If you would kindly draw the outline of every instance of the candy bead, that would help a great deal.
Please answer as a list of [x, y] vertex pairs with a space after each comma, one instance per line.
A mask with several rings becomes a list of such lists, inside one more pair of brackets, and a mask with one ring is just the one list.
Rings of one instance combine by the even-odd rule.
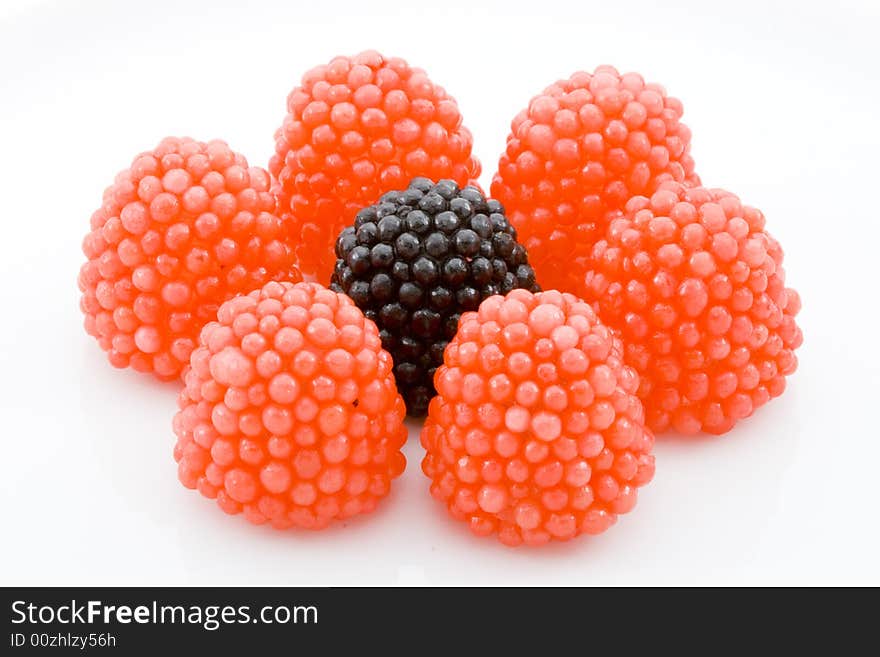
[[[538, 545], [604, 531], [635, 505], [637, 489], [652, 480], [654, 470], [653, 435], [644, 425], [644, 410], [636, 395], [638, 375], [622, 362], [621, 342], [597, 318], [591, 306], [571, 295], [552, 291], [537, 294], [518, 288], [505, 297], [493, 296], [483, 301], [476, 312], [465, 312], [435, 377], [437, 396], [432, 400], [420, 440], [426, 451], [421, 468], [431, 480], [431, 494], [477, 535], [493, 534], [506, 545]], [[517, 336], [511, 341], [496, 339], [510, 329]], [[493, 357], [482, 359], [471, 354], [487, 350]], [[563, 368], [564, 361], [578, 365]], [[545, 336], [557, 336], [558, 343]]]
[[187, 138], [165, 138], [156, 149], [138, 155], [104, 192], [103, 204], [91, 217], [91, 230], [81, 245], [88, 261], [82, 265], [78, 279], [86, 331], [97, 339], [112, 365], [150, 372], [161, 379], [177, 378], [187, 362], [203, 325], [214, 316], [221, 302], [271, 280], [301, 281], [279, 219], [275, 217], [268, 172], [248, 165], [244, 157], [232, 151], [223, 141], [200, 142]]
[[[336, 520], [371, 511], [390, 490], [391, 481], [403, 472], [406, 460], [400, 450], [407, 437], [404, 402], [395, 388], [390, 355], [381, 348], [376, 325], [364, 317], [349, 298], [311, 283], [270, 282], [261, 288], [222, 304], [216, 318], [202, 329], [198, 347], [192, 352], [173, 425], [177, 440], [174, 452], [180, 483], [215, 501], [228, 514], [242, 513], [249, 522], [284, 529], [294, 527], [321, 529]], [[235, 326], [255, 329], [241, 337], [235, 333]], [[265, 335], [267, 325], [275, 337]], [[352, 342], [354, 333], [363, 338]]]
[[461, 312], [478, 308], [481, 299], [517, 288], [539, 290], [526, 253], [496, 200], [488, 199], [473, 185], [460, 190], [453, 180], [432, 181], [426, 178], [415, 178], [406, 189], [387, 192], [376, 203], [359, 211], [352, 225], [345, 228], [336, 239], [336, 262], [330, 288], [348, 294], [369, 318], [377, 322], [384, 347], [393, 355], [397, 383], [411, 416], [424, 416], [434, 389], [432, 381], [436, 368], [442, 361], [443, 350], [456, 331]]
[[352, 57], [336, 57], [328, 64], [308, 71], [287, 99], [287, 115], [275, 135], [276, 148], [268, 166], [275, 178], [279, 215], [285, 220], [301, 271], [326, 282], [335, 263], [332, 246], [339, 232], [352, 222], [357, 211], [375, 202], [385, 191], [402, 188], [415, 176], [452, 179], [462, 187], [479, 176], [480, 164], [471, 154], [472, 135], [464, 126], [455, 100], [426, 76], [425, 72], [398, 58], [387, 58], [371, 50]]
[[699, 184], [690, 152], [690, 129], [680, 122], [683, 110], [681, 103], [657, 84], [647, 83], [636, 73], [621, 74], [611, 66], [599, 66], [593, 73], [579, 72], [548, 87], [512, 120], [506, 151], [501, 155], [490, 193], [505, 205], [544, 287], [575, 291], [585, 272], [584, 259], [595, 241], [601, 237], [609, 211], [621, 209], [632, 195], [652, 193], [665, 179]]
[[597, 241], [586, 260], [588, 271], [578, 292], [595, 305], [603, 322], [622, 333], [625, 362], [641, 374], [639, 395], [645, 406], [648, 424], [655, 432], [673, 429], [682, 433], [724, 433], [785, 389], [785, 380], [797, 367], [796, 349], [802, 344], [802, 334], [794, 319], [800, 308], [799, 295], [785, 284], [782, 248], [765, 230], [763, 213], [744, 204], [730, 192], [666, 182], [651, 197], [635, 196], [609, 224], [602, 240]]

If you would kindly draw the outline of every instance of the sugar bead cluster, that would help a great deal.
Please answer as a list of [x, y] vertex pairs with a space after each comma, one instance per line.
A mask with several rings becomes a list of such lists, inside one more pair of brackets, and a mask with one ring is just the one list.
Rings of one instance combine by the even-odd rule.
[[249, 167], [246, 159], [221, 141], [201, 142], [186, 138], [166, 138], [153, 150], [139, 154], [104, 193], [102, 206], [91, 217], [91, 231], [82, 241], [86, 259], [78, 278], [86, 331], [95, 337], [114, 366], [134, 368], [167, 379], [178, 377], [187, 362], [203, 325], [214, 317], [221, 302], [273, 280], [301, 280], [279, 219], [275, 216], [268, 172], [257, 167]]
[[410, 415], [423, 416], [434, 391], [433, 380], [436, 368], [442, 363], [444, 349], [457, 330], [461, 312], [477, 309], [482, 299], [518, 288], [539, 290], [526, 254], [496, 199], [486, 199], [476, 187], [459, 188], [452, 180], [433, 181], [416, 177], [406, 190], [386, 192], [378, 203], [358, 212], [354, 224], [341, 232], [336, 244], [338, 259], [330, 286], [349, 295], [368, 317], [377, 322], [384, 347], [393, 355], [396, 379]]
[[214, 500], [228, 514], [242, 513], [253, 524], [269, 523], [280, 530], [293, 526], [318, 530], [335, 520], [374, 510], [376, 503], [389, 492], [391, 480], [403, 473], [406, 461], [400, 450], [406, 439], [405, 407], [395, 388], [390, 355], [382, 349], [376, 326], [345, 296], [310, 283], [271, 283], [252, 293], [227, 301], [201, 333], [199, 346], [193, 353], [173, 425], [178, 438], [174, 453], [181, 483]]
[[622, 362], [621, 346], [610, 330], [599, 322], [590, 306], [569, 294], [552, 291], [534, 294], [519, 288], [503, 298], [497, 295], [484, 301], [477, 312], [466, 312], [436, 376], [437, 396], [432, 400], [421, 438], [426, 454], [421, 468], [432, 481], [431, 494], [443, 502], [454, 517], [466, 521], [472, 531], [480, 535], [496, 534], [503, 543], [538, 545], [554, 540], [566, 540], [583, 533], [598, 534], [613, 524], [618, 515], [630, 511], [636, 503], [638, 488], [651, 480], [654, 471], [653, 436], [644, 426], [644, 412], [636, 393], [639, 376]]
[[326, 282], [335, 264], [333, 245], [337, 235], [353, 218], [360, 209], [373, 203], [386, 191], [404, 188], [413, 177], [451, 178], [462, 187], [480, 174], [480, 163], [471, 155], [472, 135], [464, 126], [456, 101], [429, 79], [423, 70], [409, 66], [402, 58], [386, 58], [373, 50], [351, 57], [339, 57], [306, 73], [287, 99], [287, 115], [276, 134], [276, 151], [268, 167], [277, 180], [278, 213], [289, 223], [290, 237], [302, 271]]
[[796, 350], [803, 336], [794, 319], [800, 308], [799, 294], [785, 285], [782, 248], [765, 230], [764, 215], [728, 192], [665, 182], [654, 195], [636, 197], [627, 202], [625, 214], [612, 220], [604, 237], [592, 246], [583, 285], [577, 290], [586, 300], [594, 302], [603, 321], [621, 331], [625, 347], [625, 361], [641, 374], [640, 398], [645, 402], [649, 426], [657, 432], [672, 428], [683, 433], [723, 433], [785, 389], [785, 378], [797, 368]]
[[680, 101], [667, 95], [662, 86], [647, 82], [637, 73], [621, 74], [611, 66], [599, 66], [593, 73], [579, 72], [548, 87], [513, 119], [506, 150], [501, 156], [491, 189], [492, 195], [503, 203], [528, 252], [544, 289], [572, 290], [578, 282], [584, 266], [571, 262], [586, 255], [593, 242], [601, 236], [609, 210], [621, 209], [633, 195], [652, 193], [663, 180], [698, 182], [690, 149], [691, 132], [680, 120], [684, 109]]

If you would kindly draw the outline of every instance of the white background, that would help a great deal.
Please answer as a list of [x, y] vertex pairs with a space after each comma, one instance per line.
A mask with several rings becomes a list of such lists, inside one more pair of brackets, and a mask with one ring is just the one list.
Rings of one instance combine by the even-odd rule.
[[[880, 5], [876, 2], [683, 2], [516, 2], [290, 2], [43, 2], [4, 0], [0, 4], [0, 441], [0, 584], [16, 584], [880, 584], [880, 495], [878, 240]], [[112, 368], [81, 326], [76, 279], [89, 218], [116, 172], [168, 134], [224, 138], [254, 164], [266, 165], [287, 94], [308, 67], [372, 47], [422, 66], [457, 98], [489, 181], [513, 116], [547, 83], [606, 62], [662, 83], [684, 102], [697, 168], [706, 184], [728, 188], [762, 210], [786, 251], [787, 280], [802, 293], [805, 342], [787, 393], [721, 438], [658, 440], [656, 480], [643, 491], [636, 509], [605, 534], [539, 550], [513, 549], [473, 536], [430, 498], [419, 464], [422, 452], [412, 423], [406, 473], [377, 513], [320, 533], [278, 532], [226, 516], [211, 503], [178, 484], [172, 454], [176, 387]]]

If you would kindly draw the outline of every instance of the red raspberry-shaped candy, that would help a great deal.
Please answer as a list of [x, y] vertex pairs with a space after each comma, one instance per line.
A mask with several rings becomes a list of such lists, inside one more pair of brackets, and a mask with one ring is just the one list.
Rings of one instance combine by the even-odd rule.
[[594, 73], [579, 72], [548, 87], [513, 119], [505, 153], [501, 157], [491, 188], [492, 195], [503, 203], [527, 250], [543, 287], [574, 290], [574, 284], [583, 274], [583, 258], [603, 232], [605, 216], [611, 210], [622, 209], [627, 200], [636, 194], [651, 194], [664, 179], [699, 183], [689, 151], [691, 135], [689, 128], [680, 122], [683, 105], [657, 84], [647, 83], [636, 73], [619, 74], [612, 66], [599, 66]]
[[311, 283], [271, 283], [245, 296], [236, 297], [220, 306], [216, 321], [207, 324], [201, 333], [199, 347], [193, 351], [173, 428], [178, 438], [174, 454], [181, 483], [214, 500], [227, 514], [241, 513], [253, 524], [269, 523], [280, 530], [293, 526], [314, 529], [324, 528], [332, 521], [371, 511], [389, 491], [391, 480], [403, 473], [406, 461], [400, 450], [406, 439], [405, 406], [395, 386], [390, 355], [382, 349], [377, 327], [346, 297]]
[[167, 380], [178, 376], [188, 361], [201, 327], [215, 315], [221, 302], [271, 280], [302, 280], [294, 265], [292, 250], [286, 245], [280, 220], [275, 215], [269, 175], [264, 169], [249, 167], [246, 159], [219, 140], [205, 143], [186, 138], [164, 138], [156, 149], [138, 155], [104, 192], [103, 204], [91, 217], [91, 231], [83, 240], [83, 250], [89, 261], [82, 266], [78, 280], [87, 333], [95, 336], [115, 367], [129, 366]]
[[431, 494], [446, 505], [451, 515], [466, 522], [477, 535], [493, 534], [508, 545], [536, 545], [604, 531], [636, 504], [637, 488], [651, 481], [654, 471], [653, 436], [644, 426], [644, 411], [635, 393], [639, 384], [636, 372], [623, 365], [620, 343], [597, 319], [591, 306], [571, 295], [553, 291], [534, 294], [518, 288], [505, 297], [491, 296], [474, 312], [462, 314], [457, 334], [446, 350], [445, 364], [438, 369], [435, 380], [438, 395], [432, 400], [421, 438], [426, 454], [421, 468], [432, 479]]
[[339, 232], [353, 221], [357, 211], [376, 202], [383, 192], [405, 188], [412, 178], [453, 179], [461, 188], [480, 175], [480, 163], [471, 155], [472, 135], [464, 126], [455, 100], [426, 76], [425, 72], [398, 58], [386, 58], [371, 50], [352, 57], [339, 57], [304, 74], [301, 86], [292, 90], [287, 99], [288, 114], [276, 135], [276, 152], [268, 166], [277, 180], [278, 213], [287, 221], [301, 271], [328, 281], [335, 262], [333, 244]]
[[641, 374], [640, 396], [644, 402], [649, 426], [656, 432], [671, 427], [688, 435], [700, 431], [721, 434], [785, 389], [785, 377], [794, 372], [798, 363], [794, 351], [803, 340], [794, 318], [801, 306], [798, 294], [784, 284], [783, 253], [777, 241], [765, 232], [762, 212], [744, 205], [732, 193], [666, 182], [650, 197], [633, 197], [626, 206], [626, 214], [611, 221], [606, 236], [593, 247], [581, 291], [587, 301], [594, 301], [603, 322], [621, 331], [625, 347], [625, 361]]

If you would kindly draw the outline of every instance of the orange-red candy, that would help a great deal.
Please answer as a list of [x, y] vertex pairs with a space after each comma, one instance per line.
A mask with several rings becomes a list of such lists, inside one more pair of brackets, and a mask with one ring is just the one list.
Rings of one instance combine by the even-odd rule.
[[299, 272], [293, 265], [293, 252], [285, 242], [280, 220], [275, 215], [268, 171], [248, 166], [246, 159], [221, 141], [200, 142], [187, 138], [168, 137], [153, 150], [139, 154], [105, 191], [102, 206], [91, 216], [91, 230], [81, 245], [88, 260], [81, 268], [78, 279], [86, 331], [95, 337], [113, 365], [152, 373], [163, 380], [177, 377], [185, 366], [203, 325], [215, 315], [220, 304], [237, 293], [245, 292], [271, 280], [302, 280]]
[[501, 157], [491, 188], [492, 196], [502, 202], [526, 249], [543, 287], [574, 291], [584, 271], [583, 259], [603, 231], [608, 211], [622, 209], [631, 196], [652, 193], [664, 180], [687, 181], [698, 185], [690, 150], [691, 132], [680, 120], [684, 109], [680, 101], [667, 95], [662, 86], [646, 82], [636, 73], [621, 74], [611, 66], [599, 66], [593, 73], [579, 72], [548, 87], [513, 119], [505, 153]]
[[653, 435], [644, 426], [644, 410], [636, 394], [639, 383], [637, 372], [623, 364], [620, 342], [597, 318], [591, 306], [570, 294], [550, 291], [535, 294], [519, 288], [505, 297], [493, 296], [482, 302], [478, 311], [462, 314], [457, 335], [446, 349], [445, 360], [434, 377], [438, 394], [431, 402], [421, 439], [426, 452], [421, 468], [431, 480], [431, 494], [446, 505], [452, 517], [465, 521], [476, 535], [494, 535], [507, 545], [537, 545], [570, 539], [582, 533], [600, 534], [636, 505], [637, 489], [651, 481], [654, 472]]
[[277, 180], [278, 213], [286, 220], [301, 271], [327, 282], [335, 264], [334, 242], [339, 232], [353, 221], [358, 209], [374, 204], [384, 192], [405, 188], [411, 179], [422, 175], [434, 180], [453, 179], [461, 188], [480, 175], [480, 163], [471, 155], [472, 135], [464, 126], [456, 101], [430, 80], [422, 69], [413, 68], [400, 58], [386, 58], [372, 50], [350, 57], [339, 57], [304, 74], [301, 85], [292, 90], [287, 99], [287, 115], [275, 136], [277, 147], [268, 167]]
[[786, 377], [795, 371], [802, 334], [794, 320], [801, 304], [797, 292], [786, 287], [782, 247], [764, 230], [765, 220], [761, 211], [745, 205], [730, 192], [666, 182], [651, 197], [637, 196], [627, 203], [624, 214], [612, 219], [603, 238], [592, 248], [580, 293], [595, 305], [602, 321], [620, 332], [625, 346], [625, 361], [642, 375], [639, 395], [645, 405], [648, 424], [656, 433], [671, 428], [688, 435], [702, 431], [720, 435], [785, 389]]
[[279, 529], [294, 527], [321, 529], [336, 520], [371, 511], [389, 491], [391, 480], [403, 473], [406, 461], [400, 450], [407, 437], [404, 403], [395, 386], [390, 355], [382, 349], [377, 327], [347, 297], [312, 283], [270, 283], [248, 295], [236, 297], [220, 306], [216, 319], [201, 331], [199, 347], [193, 351], [173, 424], [178, 440], [174, 451], [180, 482], [216, 502], [225, 513], [242, 514], [253, 524], [268, 523]]

